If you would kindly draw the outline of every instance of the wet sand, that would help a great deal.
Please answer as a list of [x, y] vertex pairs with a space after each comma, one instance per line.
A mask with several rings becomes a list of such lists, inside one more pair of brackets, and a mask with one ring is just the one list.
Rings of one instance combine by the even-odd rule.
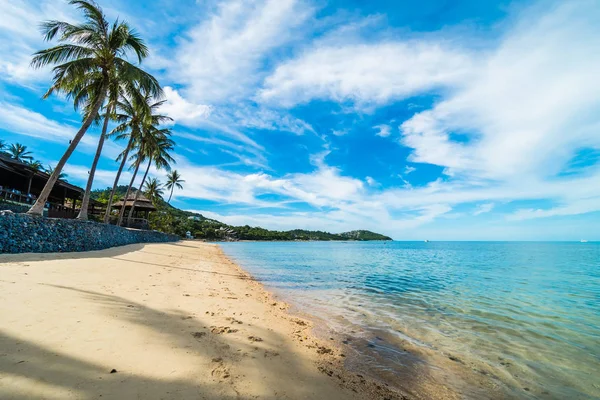
[[398, 399], [404, 396], [358, 374], [343, 369], [344, 349], [333, 341], [316, 339], [311, 333], [311, 322], [288, 313], [286, 304], [275, 299], [257, 282], [228, 259], [217, 245], [191, 241], [177, 243], [136, 245], [84, 253], [0, 255], [0, 399], [120, 399], [125, 398], [168, 399]]

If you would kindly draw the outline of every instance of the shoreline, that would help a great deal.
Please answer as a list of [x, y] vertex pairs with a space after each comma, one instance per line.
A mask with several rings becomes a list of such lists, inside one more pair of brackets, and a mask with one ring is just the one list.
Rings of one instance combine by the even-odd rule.
[[[500, 399], [517, 398], [508, 386], [496, 376], [487, 364], [474, 359], [464, 359], [447, 350], [428, 345], [408, 336], [399, 331], [393, 332], [380, 329], [367, 329], [363, 326], [352, 324], [342, 315], [317, 313], [306, 308], [307, 304], [294, 304], [293, 296], [268, 287], [257, 281], [268, 295], [287, 305], [289, 314], [311, 321], [311, 333], [323, 343], [335, 344], [345, 356], [340, 365], [343, 370], [371, 381], [378, 385], [382, 385], [407, 399], [439, 399], [486, 398], [491, 400]], [[384, 348], [397, 365], [392, 365], [374, 348]], [[242, 272], [253, 276], [245, 270], [240, 261], [225, 255]], [[344, 320], [343, 329], [338, 320]], [[398, 364], [402, 366], [399, 370]]]
[[344, 368], [344, 350], [337, 343], [327, 342], [312, 334], [312, 322], [289, 313], [289, 305], [276, 298], [248, 273], [227, 257], [219, 245], [193, 241], [184, 241], [176, 243], [131, 245], [92, 252], [0, 255], [0, 382], [0, 398], [112, 398], [140, 396], [144, 398], [289, 398], [365, 399], [370, 398], [402, 399], [408, 397], [381, 384]]

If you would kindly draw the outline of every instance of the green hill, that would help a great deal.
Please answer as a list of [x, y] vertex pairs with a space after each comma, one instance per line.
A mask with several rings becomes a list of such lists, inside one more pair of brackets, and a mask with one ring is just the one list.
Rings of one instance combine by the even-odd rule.
[[[365, 230], [358, 230], [336, 234], [322, 231], [297, 230], [283, 231], [269, 230], [261, 227], [239, 226], [232, 226], [219, 221], [207, 218], [198, 213], [181, 210], [170, 205], [161, 199], [155, 199], [154, 204], [158, 211], [150, 213], [149, 222], [151, 228], [162, 232], [176, 234], [184, 237], [188, 231], [196, 238], [210, 240], [236, 241], [241, 240], [274, 241], [359, 241], [392, 240], [390, 237]], [[107, 203], [110, 192], [110, 188], [103, 190], [99, 189], [92, 191], [92, 198], [103, 203]], [[125, 195], [127, 186], [118, 186], [115, 197], [119, 199]]]

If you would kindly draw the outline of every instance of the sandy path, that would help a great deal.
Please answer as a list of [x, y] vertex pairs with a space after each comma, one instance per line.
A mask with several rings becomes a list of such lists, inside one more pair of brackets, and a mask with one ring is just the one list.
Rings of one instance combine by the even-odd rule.
[[218, 246], [196, 242], [182, 242], [174, 244], [134, 245], [89, 253], [0, 255], [0, 398], [5, 399], [235, 399], [340, 399], [383, 398], [373, 382], [361, 383], [361, 379], [340, 369], [340, 351], [311, 337], [303, 321], [287, 314], [283, 303], [274, 301], [262, 288], [225, 257]]

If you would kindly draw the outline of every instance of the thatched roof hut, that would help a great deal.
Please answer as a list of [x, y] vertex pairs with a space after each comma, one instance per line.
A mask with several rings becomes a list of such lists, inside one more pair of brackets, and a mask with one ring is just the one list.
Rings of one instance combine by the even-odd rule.
[[125, 221], [123, 221], [123, 225], [131, 228], [145, 229], [149, 229], [148, 217], [150, 212], [157, 210], [149, 199], [141, 192], [139, 192], [131, 220], [126, 218], [134, 202], [136, 195], [136, 191], [133, 191], [128, 194], [126, 201], [124, 197], [112, 205], [113, 208], [119, 210], [125, 207]]
[[[141, 191], [137, 196], [137, 201], [135, 204], [135, 210], [144, 211], [156, 211], [156, 207], [152, 203]], [[131, 191], [127, 197], [127, 201], [125, 201], [125, 197], [113, 204], [113, 208], [121, 209], [125, 203], [125, 210], [132, 207], [137, 191]]]
[[[138, 194], [134, 212], [141, 211], [149, 212], [157, 210], [149, 199], [141, 192]], [[126, 202], [124, 197], [117, 202], [112, 205], [114, 208], [121, 209], [124, 205], [127, 212], [132, 206], [134, 202], [136, 195], [137, 191], [131, 191], [127, 197]]]

